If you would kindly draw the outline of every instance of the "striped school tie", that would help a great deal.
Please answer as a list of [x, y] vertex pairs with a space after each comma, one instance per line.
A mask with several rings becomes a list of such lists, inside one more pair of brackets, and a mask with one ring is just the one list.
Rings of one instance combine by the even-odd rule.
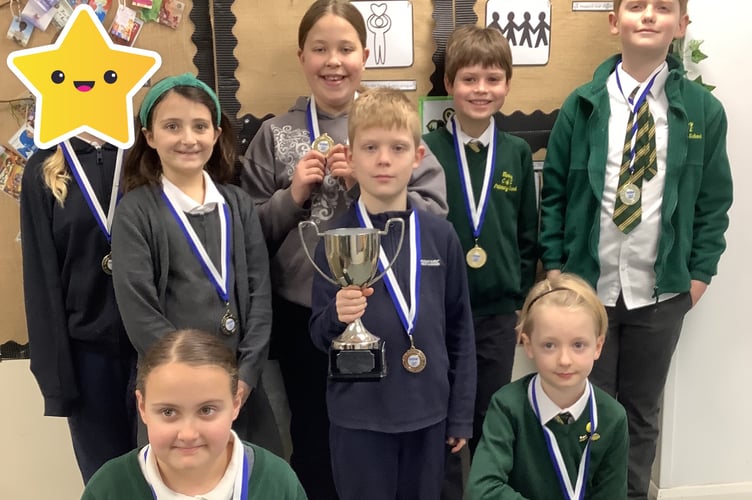
[[[631, 232], [641, 221], [642, 208], [641, 204], [643, 179], [648, 182], [657, 172], [657, 156], [655, 138], [655, 124], [649, 109], [647, 99], [644, 99], [637, 111], [637, 128], [634, 161], [630, 169], [632, 146], [634, 113], [631, 112], [628, 121], [622, 162], [613, 217], [614, 222], [625, 235]], [[629, 98], [630, 104], [634, 99], [639, 87], [632, 92]]]
[[556, 422], [563, 425], [567, 425], [575, 422], [574, 416], [569, 412], [561, 412], [553, 418], [557, 421]]

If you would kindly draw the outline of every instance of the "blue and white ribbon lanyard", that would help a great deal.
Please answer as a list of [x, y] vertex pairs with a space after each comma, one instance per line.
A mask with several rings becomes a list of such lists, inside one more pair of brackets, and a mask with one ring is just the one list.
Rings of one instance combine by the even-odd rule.
[[[419, 220], [416, 210], [412, 210], [409, 221], [410, 273], [410, 306], [408, 307], [405, 297], [394, 274], [393, 269], [389, 268], [384, 277], [385, 284], [392, 299], [401, 322], [410, 341], [411, 348], [415, 349], [413, 339], [413, 332], [418, 312], [420, 285], [420, 272], [421, 250]], [[373, 225], [362, 199], [359, 198], [357, 204], [357, 216], [361, 227], [373, 229]], [[389, 260], [382, 246], [379, 250], [379, 271], [388, 268]]]
[[663, 68], [663, 64], [658, 67], [647, 79], [647, 83], [638, 90], [636, 100], [630, 99], [629, 94], [625, 94], [619, 74], [623, 71], [621, 61], [617, 66], [615, 72], [617, 87], [624, 98], [633, 116], [632, 127], [632, 134], [630, 152], [630, 160], [629, 171], [631, 176], [634, 172], [634, 165], [636, 154], [636, 144], [638, 128], [638, 120], [637, 113], [640, 107], [647, 97], [658, 75]]
[[588, 380], [587, 385], [589, 393], [589, 417], [590, 429], [588, 433], [588, 437], [579, 466], [575, 486], [573, 487], [568, 472], [555, 436], [551, 430], [546, 426], [544, 422], [540, 422], [540, 413], [536, 391], [536, 380], [539, 375], [535, 375], [529, 384], [528, 390], [529, 396], [533, 403], [533, 408], [543, 430], [548, 452], [565, 498], [569, 500], [580, 500], [584, 499], [590, 459], [592, 438], [596, 433], [598, 425], [598, 418], [594, 392], [592, 385]]
[[237, 326], [236, 321], [230, 310], [229, 299], [230, 267], [230, 247], [232, 239], [232, 234], [230, 222], [231, 218], [227, 203], [223, 201], [218, 211], [220, 226], [220, 250], [221, 262], [219, 271], [215, 266], [195, 231], [184, 213], [178, 206], [177, 200], [172, 199], [172, 195], [163, 189], [162, 196], [176, 221], [181, 229], [191, 249], [199, 261], [205, 273], [215, 287], [221, 300], [225, 303], [226, 311], [221, 321], [222, 332], [228, 335], [234, 333]]
[[309, 100], [306, 111], [307, 125], [310, 138], [311, 142], [315, 141], [315, 140], [321, 136], [319, 127], [317, 110], [314, 97], [312, 94], [309, 98]]
[[466, 211], [473, 231], [474, 245], [466, 254], [466, 262], [471, 268], [478, 269], [484, 266], [487, 260], [487, 253], [480, 247], [478, 243], [490, 197], [492, 179], [494, 175], [496, 159], [496, 148], [498, 131], [491, 119], [490, 124], [492, 131], [492, 136], [488, 148], [482, 187], [479, 199], [476, 204], [469, 167], [464, 146], [459, 139], [460, 129], [455, 116], [451, 117], [448, 128], [453, 137], [454, 146], [465, 202]]
[[[248, 500], [249, 491], [250, 468], [249, 470], [248, 458], [244, 452], [242, 467], [237, 467], [236, 477], [235, 477], [232, 500]], [[150, 447], [148, 444], [141, 450], [142, 459], [144, 464], [148, 464], [147, 460]], [[155, 500], [159, 500], [152, 484], [148, 477], [145, 478], [150, 488], [153, 496]]]
[[[60, 145], [64, 156], [91, 212], [107, 240], [111, 245], [111, 229], [115, 208], [120, 197], [119, 192], [124, 153], [123, 149], [118, 148], [117, 152], [109, 205], [106, 215], [79, 159], [75, 153], [69, 141], [65, 140]], [[102, 268], [106, 273], [111, 274], [111, 260], [109, 252], [102, 261]]]

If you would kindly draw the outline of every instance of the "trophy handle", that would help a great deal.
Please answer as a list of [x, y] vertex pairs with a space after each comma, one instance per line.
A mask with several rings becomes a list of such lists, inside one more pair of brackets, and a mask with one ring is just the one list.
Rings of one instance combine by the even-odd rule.
[[398, 222], [400, 225], [400, 235], [397, 250], [386, 268], [381, 273], [371, 280], [367, 286], [369, 287], [383, 277], [393, 265], [397, 258], [401, 250], [404, 238], [405, 226], [404, 220], [400, 218], [389, 218], [386, 222], [384, 230], [379, 232], [380, 237], [388, 234], [389, 228], [393, 223]]
[[342, 286], [337, 281], [331, 278], [316, 264], [307, 247], [305, 238], [304, 237], [304, 228], [311, 226], [315, 227], [316, 234], [319, 238], [323, 236], [319, 231], [315, 222], [308, 220], [304, 221], [301, 221], [298, 225], [299, 234], [304, 252], [310, 262], [318, 273], [329, 282], [337, 286]]

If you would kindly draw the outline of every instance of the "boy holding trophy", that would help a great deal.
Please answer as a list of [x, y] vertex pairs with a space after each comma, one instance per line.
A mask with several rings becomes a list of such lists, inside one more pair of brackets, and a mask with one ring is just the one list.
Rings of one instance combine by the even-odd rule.
[[[358, 286], [338, 287], [319, 275], [314, 275], [310, 331], [314, 345], [327, 352], [333, 340], [358, 319], [384, 342], [385, 375], [374, 382], [328, 380], [327, 401], [330, 422], [330, 444], [335, 485], [341, 499], [392, 499], [396, 498], [439, 499], [447, 444], [453, 453], [459, 451], [471, 435], [476, 381], [474, 338], [463, 251], [452, 227], [446, 220], [410, 206], [407, 197], [407, 183], [425, 153], [421, 145], [419, 117], [412, 103], [399, 91], [375, 88], [362, 94], [353, 104], [349, 117], [347, 158], [360, 187], [360, 198], [339, 221], [338, 228], [384, 229], [387, 219], [400, 217], [404, 222], [405, 244], [399, 249], [400, 235], [395, 231], [384, 233], [377, 251], [380, 271], [394, 261], [381, 282], [362, 288]], [[360, 256], [358, 237], [349, 245], [338, 245], [336, 253], [319, 244], [314, 261], [319, 268], [341, 268], [341, 262], [359, 260], [340, 254], [349, 250]]]

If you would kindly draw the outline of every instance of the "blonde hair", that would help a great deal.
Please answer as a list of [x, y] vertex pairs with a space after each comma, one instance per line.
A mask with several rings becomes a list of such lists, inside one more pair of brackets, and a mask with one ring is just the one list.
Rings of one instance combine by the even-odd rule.
[[62, 208], [68, 193], [68, 183], [71, 178], [61, 147], [57, 146], [55, 152], [44, 160], [42, 167], [43, 178], [46, 186], [51, 190], [52, 194]]
[[454, 30], [447, 42], [445, 57], [445, 74], [448, 81], [453, 84], [457, 73], [462, 68], [477, 65], [487, 68], [498, 67], [504, 71], [507, 81], [511, 80], [513, 69], [511, 49], [507, 40], [499, 30], [494, 28], [482, 28], [475, 25], [463, 25]]
[[372, 128], [408, 130], [412, 135], [416, 147], [420, 144], [421, 136], [420, 122], [416, 108], [406, 95], [401, 91], [384, 87], [369, 89], [362, 93], [352, 104], [348, 118], [348, 135], [350, 144], [354, 143], [357, 131]]
[[577, 309], [585, 311], [592, 317], [598, 338], [606, 336], [608, 324], [607, 314], [605, 308], [591, 286], [581, 278], [573, 274], [563, 273], [557, 277], [544, 280], [536, 284], [530, 291], [521, 310], [517, 326], [518, 335], [524, 333], [529, 337], [535, 328], [535, 314], [542, 306], [553, 306], [565, 308], [572, 310]]

